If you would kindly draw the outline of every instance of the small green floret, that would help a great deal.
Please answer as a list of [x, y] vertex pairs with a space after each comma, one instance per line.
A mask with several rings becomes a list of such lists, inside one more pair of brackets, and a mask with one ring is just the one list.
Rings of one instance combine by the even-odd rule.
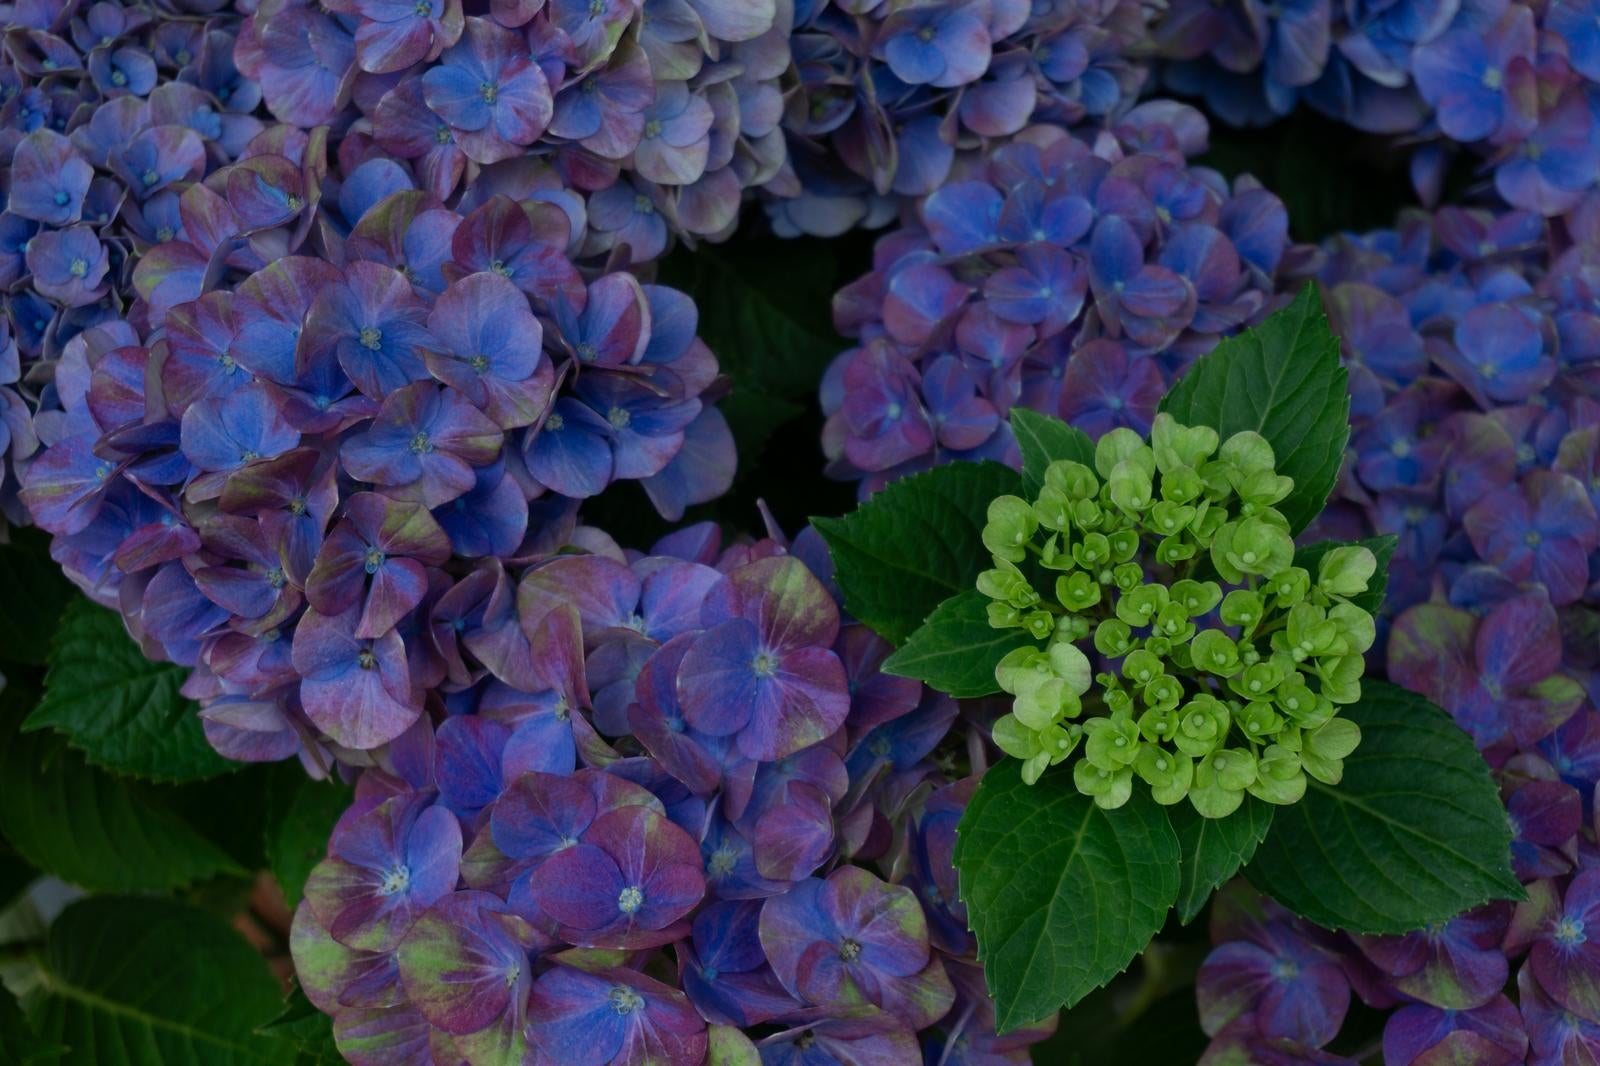
[[1322, 555], [1313, 573], [1296, 565], [1289, 523], [1274, 507], [1293, 490], [1294, 481], [1277, 473], [1272, 446], [1257, 433], [1241, 432], [1224, 441], [1208, 427], [1185, 427], [1164, 413], [1157, 416], [1148, 442], [1127, 428], [1106, 433], [1095, 449], [1094, 468], [1064, 460], [1047, 467], [1037, 498], [1001, 497], [990, 505], [983, 540], [995, 564], [977, 578], [993, 627], [1024, 630], [1035, 642], [1006, 655], [995, 671], [999, 686], [1013, 697], [1012, 710], [993, 725], [994, 743], [1021, 762], [1028, 783], [1071, 758], [1074, 785], [1103, 808], [1119, 807], [1141, 786], [1163, 805], [1188, 800], [1204, 817], [1226, 817], [1249, 795], [1276, 805], [1297, 802], [1310, 778], [1336, 784], [1361, 732], [1336, 710], [1359, 699], [1364, 654], [1376, 639], [1373, 617], [1357, 601], [1377, 571], [1374, 553], [1357, 545], [1336, 547]]

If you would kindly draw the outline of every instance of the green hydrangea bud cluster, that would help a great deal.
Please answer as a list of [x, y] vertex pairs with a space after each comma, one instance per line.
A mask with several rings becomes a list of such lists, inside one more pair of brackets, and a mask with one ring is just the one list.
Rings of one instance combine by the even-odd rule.
[[[1293, 480], [1277, 473], [1271, 444], [1254, 432], [1238, 432], [1223, 443], [1212, 428], [1182, 426], [1165, 413], [1157, 416], [1148, 443], [1129, 429], [1116, 429], [1097, 442], [1092, 469], [1075, 461], [1052, 462], [1036, 499], [1002, 496], [990, 504], [983, 540], [995, 563], [977, 579], [994, 628], [1025, 630], [1037, 643], [1007, 653], [995, 671], [1000, 688], [1014, 697], [1012, 711], [994, 724], [995, 743], [1020, 760], [1028, 783], [1083, 748], [1073, 768], [1075, 787], [1106, 809], [1126, 803], [1138, 777], [1162, 805], [1189, 800], [1201, 815], [1219, 819], [1238, 808], [1246, 792], [1275, 805], [1297, 802], [1311, 777], [1336, 784], [1361, 732], [1336, 709], [1359, 699], [1364, 653], [1375, 640], [1374, 619], [1351, 599], [1365, 591], [1377, 565], [1372, 551], [1360, 546], [1340, 546], [1321, 555], [1315, 576], [1295, 564], [1289, 523], [1275, 507], [1293, 489]], [[1096, 674], [1082, 643], [1090, 642], [1106, 671]]]

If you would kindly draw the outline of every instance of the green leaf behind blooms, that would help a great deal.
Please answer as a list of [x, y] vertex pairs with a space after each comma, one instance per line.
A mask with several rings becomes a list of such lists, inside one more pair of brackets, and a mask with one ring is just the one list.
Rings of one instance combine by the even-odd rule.
[[1339, 363], [1339, 342], [1331, 330], [1315, 283], [1308, 283], [1291, 303], [1253, 328], [1225, 340], [1188, 370], [1159, 405], [1184, 425], [1206, 425], [1216, 429], [1224, 440], [1234, 433], [1247, 429], [1260, 433], [1274, 448], [1277, 472], [1295, 480], [1293, 492], [1277, 505], [1296, 534], [1320, 513], [1336, 483], [1349, 434], [1349, 400], [1346, 371]]
[[997, 1031], [1003, 1033], [1043, 1018], [1064, 1005], [1069, 1007], [1125, 969], [1162, 925], [1179, 891], [1179, 844], [1165, 812], [1143, 791], [1117, 810], [1102, 810], [1076, 790], [1068, 773], [1047, 773], [1034, 787], [1023, 783], [1016, 760], [1007, 760], [986, 772], [960, 823], [954, 858], [990, 993], [996, 1000]]
[[1044, 483], [1044, 472], [1051, 462], [1062, 460], [1074, 461], [1094, 468], [1094, 444], [1086, 434], [1058, 418], [1038, 413], [1019, 406], [1012, 409], [1009, 420], [1023, 457], [1023, 482], [1028, 498], [1036, 498]]
[[937, 690], [959, 699], [987, 696], [999, 691], [994, 669], [1005, 654], [1032, 641], [1026, 631], [1019, 629], [995, 629], [990, 625], [987, 612], [988, 599], [974, 588], [944, 600], [920, 627], [883, 663], [883, 673], [920, 680]]
[[1490, 771], [1466, 734], [1457, 727], [1448, 714], [1420, 696], [1385, 682], [1366, 680], [1361, 700], [1342, 713], [1362, 728], [1362, 743], [1344, 761], [1343, 780], [1335, 787], [1312, 780], [1302, 801], [1278, 810], [1270, 832], [1246, 870], [1251, 883], [1303, 917], [1327, 928], [1374, 934], [1398, 934], [1447, 919], [1492, 899], [1521, 899], [1524, 894], [1509, 865], [1510, 828]]
[[308, 776], [298, 762], [291, 761], [279, 769], [270, 780], [267, 797], [268, 810], [264, 832], [264, 847], [269, 866], [291, 908], [299, 904], [310, 870], [326, 855], [328, 841], [335, 823], [351, 802], [351, 789], [336, 780], [318, 781]]
[[0, 662], [25, 664], [35, 666], [44, 664], [50, 651], [50, 639], [64, 610], [76, 593], [48, 552], [48, 538], [37, 529], [12, 529], [9, 534], [11, 542], [0, 545], [0, 590], [4, 590], [6, 609], [0, 611]]
[[1180, 847], [1180, 885], [1175, 906], [1181, 923], [1188, 924], [1203, 910], [1214, 889], [1228, 880], [1249, 862], [1271, 827], [1275, 807], [1248, 795], [1241, 806], [1230, 815], [1219, 819], [1202, 817], [1189, 802], [1176, 804], [1166, 809]]
[[62, 1066], [279, 1066], [294, 1062], [295, 1050], [290, 1042], [259, 1037], [254, 1031], [277, 1015], [282, 1005], [278, 987], [262, 956], [221, 919], [194, 907], [167, 900], [125, 897], [95, 897], [70, 905], [52, 925], [40, 972], [41, 986], [28, 1000], [28, 1014], [40, 1038], [67, 1047]]
[[1016, 471], [994, 462], [957, 462], [892, 483], [843, 518], [814, 518], [813, 523], [829, 545], [846, 610], [894, 644], [902, 644], [947, 597], [972, 590], [978, 573], [990, 565], [990, 555], [980, 539], [989, 503], [996, 497], [1021, 491], [1021, 479]]
[[43, 700], [23, 726], [26, 732], [49, 728], [66, 735], [71, 745], [97, 766], [149, 780], [170, 782], [193, 781], [237, 769], [207, 742], [194, 703], [181, 695], [180, 688], [189, 671], [175, 664], [151, 662], [129, 636], [117, 614], [80, 597], [68, 605], [52, 645]]

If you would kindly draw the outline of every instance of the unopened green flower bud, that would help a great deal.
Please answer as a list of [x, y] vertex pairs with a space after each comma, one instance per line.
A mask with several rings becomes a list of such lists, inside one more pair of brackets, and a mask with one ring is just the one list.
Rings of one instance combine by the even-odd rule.
[[1131, 765], [1136, 757], [1141, 741], [1137, 725], [1131, 717], [1124, 715], [1093, 718], [1083, 723], [1085, 738], [1085, 758], [1098, 768], [1113, 771]]
[[1301, 760], [1298, 754], [1280, 745], [1274, 744], [1267, 747], [1256, 763], [1256, 781], [1249, 786], [1248, 791], [1254, 796], [1266, 802], [1281, 805], [1291, 804], [1299, 801], [1304, 795], [1307, 784], [1306, 776], [1301, 769]]
[[1231, 722], [1230, 712], [1225, 704], [1213, 697], [1202, 695], [1191, 700], [1180, 709], [1177, 735], [1173, 738], [1179, 750], [1190, 756], [1199, 757], [1206, 755], [1219, 745], [1225, 738]]
[[1131, 630], [1127, 624], [1117, 619], [1105, 619], [1096, 627], [1094, 635], [1094, 646], [1099, 653], [1112, 659], [1126, 654], [1133, 645]]
[[1197, 549], [1193, 542], [1182, 536], [1166, 537], [1157, 543], [1156, 558], [1158, 562], [1164, 565], [1171, 566], [1191, 558], [1196, 554]]
[[1134, 562], [1118, 563], [1113, 569], [1113, 583], [1120, 590], [1125, 592], [1143, 583], [1144, 575], [1143, 568]]
[[1259, 516], [1252, 516], [1222, 527], [1212, 545], [1211, 554], [1213, 563], [1224, 578], [1235, 583], [1241, 581], [1244, 574], [1265, 575], [1281, 571], [1291, 564], [1293, 556], [1293, 541], [1287, 531]]
[[1138, 650], [1127, 655], [1122, 666], [1122, 675], [1131, 685], [1142, 686], [1160, 677], [1166, 672], [1161, 659], [1146, 650]]
[[1020, 628], [1022, 624], [1022, 612], [1006, 603], [998, 602], [989, 602], [986, 609], [989, 625], [996, 629]]
[[1055, 632], [1055, 618], [1050, 612], [1041, 609], [1026, 613], [1022, 619], [1022, 627], [1036, 640], [1046, 640]]
[[1361, 733], [1358, 725], [1350, 719], [1335, 717], [1316, 729], [1303, 731], [1301, 758], [1305, 772], [1325, 784], [1336, 785], [1342, 778], [1343, 760], [1351, 754], [1360, 743]]
[[1102, 436], [1096, 444], [1095, 457], [1095, 468], [1101, 477], [1109, 480], [1118, 465], [1125, 460], [1141, 456], [1136, 462], [1148, 464], [1145, 468], [1147, 473], [1153, 476], [1155, 469], [1155, 454], [1134, 430], [1119, 426]]
[[1271, 507], [1289, 495], [1295, 485], [1292, 479], [1269, 470], [1258, 470], [1246, 474], [1236, 482], [1235, 491], [1242, 502], [1245, 513], [1252, 513]]
[[1004, 753], [1013, 757], [1026, 760], [1038, 754], [1041, 749], [1037, 730], [1030, 728], [1023, 724], [1012, 714], [1007, 714], [996, 720], [992, 728], [992, 737], [996, 746]]
[[1096, 575], [1101, 569], [1110, 565], [1111, 559], [1110, 543], [1104, 534], [1096, 532], [1088, 534], [1072, 546], [1073, 557], [1079, 566]]
[[1207, 613], [1216, 607], [1222, 599], [1222, 590], [1216, 582], [1182, 579], [1173, 584], [1171, 588], [1171, 598], [1173, 603], [1182, 607], [1189, 617], [1198, 617]]
[[1064, 681], [1074, 693], [1080, 695], [1087, 692], [1092, 686], [1092, 667], [1086, 655], [1073, 644], [1065, 643], [1056, 643], [1051, 646], [1048, 652], [1048, 658], [1053, 675]]
[[1132, 714], [1135, 709], [1133, 695], [1125, 689], [1120, 687], [1106, 689], [1102, 696], [1108, 710], [1113, 714]]
[[1080, 793], [1090, 796], [1098, 807], [1105, 809], [1116, 809], [1125, 804], [1132, 793], [1133, 772], [1131, 768], [1110, 771], [1096, 766], [1086, 758], [1074, 765], [1074, 783]]
[[1152, 797], [1160, 804], [1170, 806], [1182, 800], [1189, 792], [1193, 781], [1194, 763], [1189, 757], [1151, 745], [1145, 745], [1141, 749], [1134, 765], [1135, 772], [1150, 785]]
[[1335, 704], [1352, 704], [1360, 700], [1360, 680], [1364, 670], [1363, 658], [1358, 655], [1326, 656], [1316, 661], [1316, 672], [1320, 680], [1322, 695]]
[[1077, 696], [1060, 678], [1053, 678], [1041, 684], [1030, 688], [1018, 694], [1013, 701], [1012, 713], [1023, 725], [1036, 730], [1042, 729], [1063, 719], [1076, 717], [1082, 710]]
[[1191, 654], [1196, 669], [1222, 677], [1231, 677], [1241, 669], [1236, 643], [1220, 630], [1208, 629], [1197, 633], [1191, 643]]
[[1255, 700], [1269, 698], [1283, 678], [1283, 669], [1271, 659], [1255, 663], [1245, 668], [1242, 673], [1229, 679], [1229, 687], [1237, 694], [1246, 699]]
[[1167, 708], [1175, 708], [1182, 699], [1184, 694], [1183, 684], [1175, 677], [1168, 675], [1154, 679], [1144, 687], [1142, 694], [1145, 704], [1150, 707]]
[[1298, 662], [1327, 653], [1339, 638], [1338, 626], [1327, 619], [1325, 611], [1309, 603], [1303, 602], [1290, 609], [1285, 630], [1275, 636], [1281, 636], [1283, 648]]
[[1169, 601], [1169, 593], [1165, 586], [1154, 584], [1146, 584], [1122, 594], [1118, 600], [1115, 610], [1117, 617], [1131, 626], [1138, 627], [1151, 625], [1159, 612]]
[[1150, 475], [1136, 458], [1128, 458], [1119, 463], [1110, 476], [1110, 492], [1112, 501], [1126, 513], [1138, 515], [1152, 506], [1153, 483]]
[[1007, 652], [995, 666], [995, 679], [1002, 691], [1014, 695], [1031, 690], [1057, 677], [1049, 654], [1036, 647], [1026, 646]]
[[1025, 546], [1039, 526], [1030, 504], [1016, 496], [1006, 495], [991, 501], [987, 511], [987, 522], [982, 532], [982, 542], [995, 557], [1016, 563], [1022, 561], [1026, 555]]
[[1196, 468], [1211, 457], [1218, 447], [1219, 439], [1216, 430], [1206, 426], [1183, 426], [1167, 412], [1159, 412], [1153, 421], [1151, 435], [1151, 445], [1155, 460], [1163, 475], [1178, 469]]
[[1184, 468], [1163, 474], [1160, 488], [1163, 501], [1175, 504], [1187, 504], [1199, 498], [1206, 490], [1206, 483], [1196, 470]]
[[1069, 538], [1064, 534], [1053, 534], [1046, 539], [1041, 549], [1039, 557], [1040, 565], [1047, 569], [1062, 571], [1071, 571], [1076, 565], [1069, 548]]
[[1236, 589], [1231, 591], [1221, 600], [1220, 616], [1224, 624], [1249, 629], [1258, 623], [1262, 617], [1264, 609], [1260, 596], [1256, 593], [1247, 589]]
[[1270, 592], [1277, 607], [1287, 609], [1305, 598], [1310, 588], [1310, 574], [1302, 568], [1292, 566], [1273, 575], [1263, 587], [1263, 591]]
[[1288, 719], [1302, 728], [1316, 728], [1330, 719], [1336, 711], [1333, 703], [1325, 697], [1320, 696], [1307, 687], [1297, 673], [1296, 678], [1281, 685], [1275, 694], [1275, 703]]
[[1073, 506], [1071, 520], [1074, 527], [1083, 530], [1090, 531], [1099, 529], [1105, 519], [1102, 509], [1096, 501], [1091, 499], [1077, 500]]
[[1338, 629], [1345, 654], [1363, 655], [1374, 643], [1376, 634], [1374, 618], [1366, 611], [1352, 603], [1337, 603], [1328, 610], [1328, 617]]
[[1213, 544], [1219, 531], [1231, 520], [1226, 507], [1215, 503], [1209, 503], [1198, 510], [1196, 517], [1191, 521], [1189, 532], [1197, 544], [1207, 546]]
[[1349, 598], [1365, 592], [1376, 570], [1376, 556], [1368, 549], [1361, 546], [1343, 546], [1332, 549], [1322, 556], [1318, 568], [1317, 586], [1331, 595]]
[[1045, 486], [1032, 506], [1034, 515], [1040, 527], [1057, 532], [1066, 532], [1070, 527], [1070, 517], [1073, 501], [1064, 492]]
[[1093, 499], [1099, 494], [1100, 484], [1091, 468], [1079, 463], [1067, 460], [1055, 460], [1046, 467], [1044, 478], [1045, 487], [1061, 493], [1073, 501]]
[[1263, 743], [1277, 734], [1284, 724], [1281, 716], [1276, 713], [1272, 704], [1262, 700], [1255, 700], [1247, 703], [1237, 716], [1236, 721], [1241, 731], [1251, 740], [1257, 743]]
[[1098, 603], [1102, 595], [1102, 587], [1090, 574], [1080, 570], [1058, 577], [1055, 584], [1055, 594], [1058, 601], [1071, 612], [1084, 611]]
[[1091, 622], [1086, 616], [1075, 614], [1057, 616], [1054, 634], [1054, 639], [1061, 642], [1072, 643], [1088, 638], [1091, 632]]
[[1161, 536], [1175, 536], [1187, 528], [1196, 515], [1196, 509], [1190, 505], [1176, 503], [1170, 500], [1162, 500], [1154, 505], [1144, 523], [1146, 527]]
[[1179, 711], [1173, 707], [1151, 707], [1143, 712], [1138, 719], [1140, 733], [1147, 741], [1154, 742], [1170, 743], [1177, 734]]
[[1114, 531], [1107, 534], [1110, 553], [1110, 558], [1116, 563], [1120, 564], [1129, 562], [1137, 556], [1140, 544], [1139, 534], [1136, 530], [1128, 528]]
[[1144, 649], [1161, 658], [1171, 660], [1175, 647], [1181, 647], [1159, 633], [1154, 633], [1145, 639], [1142, 645]]
[[1154, 624], [1154, 631], [1168, 639], [1177, 642], [1187, 641], [1195, 632], [1195, 625], [1189, 620], [1188, 613], [1181, 605], [1175, 602], [1170, 602], [1158, 614]]
[[1008, 603], [1022, 611], [1039, 604], [1040, 597], [1020, 570], [1011, 562], [999, 559], [995, 568], [981, 572], [977, 580], [977, 589], [990, 599]]
[[1203, 758], [1196, 767], [1190, 797], [1197, 810], [1205, 817], [1220, 818], [1232, 813], [1242, 802], [1244, 790], [1256, 780], [1256, 759], [1250, 752], [1242, 749], [1220, 749]]
[[1219, 459], [1242, 476], [1258, 471], [1273, 472], [1276, 464], [1274, 452], [1269, 442], [1258, 433], [1246, 430], [1235, 433], [1220, 445]]

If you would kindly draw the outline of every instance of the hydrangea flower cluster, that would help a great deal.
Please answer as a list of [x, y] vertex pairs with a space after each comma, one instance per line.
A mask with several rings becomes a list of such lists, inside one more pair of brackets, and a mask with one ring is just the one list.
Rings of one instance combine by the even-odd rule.
[[721, 549], [715, 528], [701, 525], [673, 534], [642, 556], [604, 545], [591, 554], [565, 554], [530, 568], [504, 607], [517, 620], [497, 635], [442, 619], [430, 628], [453, 676], [440, 705], [380, 751], [364, 773], [295, 914], [292, 943], [298, 976], [312, 1002], [332, 1015], [340, 1051], [355, 1065], [397, 1062], [696, 1063], [755, 1059], [774, 1062], [974, 1061], [1023, 1063], [1046, 1027], [997, 1036], [949, 860], [957, 821], [977, 779], [953, 779], [984, 748], [951, 699], [877, 671], [890, 646], [839, 614], [821, 541], [808, 531], [789, 550], [775, 539]]
[[595, 229], [583, 253], [646, 263], [661, 253], [670, 231], [717, 239], [733, 229], [744, 190], [770, 183], [784, 170], [783, 101], [777, 80], [789, 67], [789, 0], [500, 0], [465, 10], [459, 0], [340, 0], [325, 7], [298, 0], [267, 0], [244, 22], [236, 54], [240, 67], [261, 83], [266, 107], [280, 120], [304, 128], [344, 121], [357, 111], [382, 149], [414, 166], [420, 186], [442, 201], [481, 168], [547, 162], [558, 185], [582, 194]]
[[1131, 108], [1147, 78], [1148, 66], [1130, 57], [1147, 35], [1148, 6], [1138, 0], [1038, 3], [1015, 0], [948, 0], [911, 4], [869, 0], [803, 0], [795, 5], [792, 45], [796, 88], [787, 99], [784, 126], [789, 134], [791, 181], [770, 188], [785, 199], [768, 199], [777, 230], [833, 236], [859, 224], [881, 225], [894, 218], [901, 202], [926, 196], [977, 164], [980, 158], [1037, 123], [1063, 128], [1110, 125]]
[[[1294, 804], [1305, 792], [1307, 775], [1337, 785], [1345, 758], [1360, 741], [1356, 723], [1336, 717], [1337, 706], [1359, 700], [1363, 656], [1376, 635], [1372, 615], [1350, 599], [1364, 593], [1377, 565], [1373, 552], [1362, 546], [1333, 547], [1318, 559], [1316, 576], [1295, 563], [1288, 523], [1274, 506], [1293, 489], [1293, 480], [1276, 473], [1272, 447], [1257, 433], [1240, 431], [1221, 443], [1215, 429], [1183, 426], [1161, 412], [1147, 444], [1125, 427], [1110, 431], [1096, 444], [1095, 469], [1063, 459], [1049, 465], [1037, 500], [1003, 495], [990, 504], [983, 537], [996, 565], [978, 578], [994, 628], [1021, 628], [1045, 646], [1026, 645], [1009, 652], [996, 667], [998, 685], [1016, 699], [993, 729], [996, 746], [1022, 760], [1022, 775], [1029, 783], [1085, 746], [1073, 769], [1076, 788], [1108, 810], [1128, 802], [1138, 776], [1164, 806], [1188, 800], [1202, 816], [1221, 819], [1240, 807], [1246, 792], [1272, 804]], [[1089, 639], [1108, 669], [1094, 676], [1089, 658], [1076, 644]], [[1194, 577], [1206, 562], [1222, 581]]]
[[236, 156], [263, 125], [252, 115], [260, 90], [233, 67], [232, 55], [237, 19], [205, 17], [200, 5], [176, 4], [177, 12], [103, 0], [95, 3], [63, 2], [20, 3], [0, 8], [7, 33], [0, 60], [0, 291], [5, 291], [0, 325], [0, 517], [16, 523], [27, 519], [17, 499], [19, 473], [52, 427], [33, 427], [31, 413], [49, 399], [51, 365], [76, 332], [117, 317], [121, 284], [134, 254], [163, 239], [162, 233], [177, 223], [178, 190]]
[[1461, 145], [1488, 159], [1496, 191], [1512, 206], [1553, 217], [1570, 209], [1583, 197], [1600, 162], [1600, 144], [1593, 107], [1600, 88], [1600, 9], [1590, 0], [1530, 4], [1508, 0], [1468, 4], [1443, 2], [1340, 4], [1308, 0], [1273, 6], [1253, 0], [1185, 0], [1170, 6], [1151, 34], [1155, 50], [1170, 60], [1163, 77], [1173, 91], [1204, 98], [1210, 112], [1233, 124], [1262, 124], [1286, 115], [1300, 102], [1365, 131], [1403, 136], [1423, 142], [1413, 161], [1413, 177], [1428, 198], [1437, 199], [1447, 159]]
[[1538, 214], [1454, 209], [1406, 217], [1396, 230], [1330, 241], [1323, 277], [1352, 376], [1354, 433], [1339, 497], [1324, 516], [1324, 531], [1351, 536], [1374, 530], [1399, 535], [1386, 609], [1394, 618], [1376, 649], [1386, 651], [1388, 676], [1449, 709], [1497, 772], [1513, 832], [1512, 863], [1530, 898], [1522, 904], [1494, 904], [1406, 937], [1329, 937], [1268, 906], [1247, 924], [1228, 917], [1213, 923], [1218, 945], [1201, 974], [1201, 1006], [1218, 1062], [1231, 1048], [1298, 1047], [1310, 1062], [1336, 1034], [1354, 993], [1370, 1006], [1393, 1010], [1384, 1032], [1385, 1061], [1576, 1062], [1600, 1056], [1600, 960], [1592, 933], [1600, 901], [1593, 819], [1600, 764], [1600, 361], [1593, 296], [1596, 202], [1592, 194], [1562, 219], [1566, 250]]
[[1231, 185], [1212, 170], [1186, 166], [1183, 156], [1203, 150], [1207, 129], [1201, 116], [1184, 106], [1153, 101], [1130, 113], [1116, 131], [1087, 142], [1056, 128], [1035, 128], [991, 154], [970, 178], [946, 184], [923, 201], [918, 219], [878, 241], [873, 271], [839, 292], [834, 309], [838, 330], [859, 343], [834, 361], [823, 380], [824, 446], [833, 476], [863, 479], [863, 492], [937, 462], [968, 458], [1020, 460], [1005, 417], [1015, 404], [1059, 416], [1096, 436], [1120, 425], [1147, 434], [1158, 402], [1174, 373], [1226, 335], [1269, 314], [1279, 274], [1299, 259], [1288, 243], [1286, 212], [1277, 197], [1242, 177]]
[[496, 645], [484, 654], [515, 680], [531, 667], [512, 604], [521, 568], [566, 543], [576, 503], [623, 479], [639, 481], [659, 511], [669, 517], [728, 488], [734, 452], [726, 422], [700, 398], [717, 377], [716, 359], [696, 336], [697, 312], [689, 297], [618, 271], [583, 277], [570, 260], [571, 226], [562, 202], [485, 195], [472, 210], [448, 210], [392, 160], [341, 151], [348, 170], [329, 172], [320, 135], [277, 126], [251, 141], [237, 162], [186, 188], [176, 200], [180, 232], [142, 257], [132, 275], [140, 298], [127, 317], [88, 328], [68, 341], [55, 372], [52, 443], [28, 467], [21, 496], [38, 524], [55, 535], [52, 554], [95, 599], [119, 609], [149, 654], [195, 668], [185, 690], [200, 701], [211, 742], [233, 759], [274, 760], [297, 753], [325, 770], [328, 750], [347, 760], [400, 736], [452, 676], [456, 641]]

